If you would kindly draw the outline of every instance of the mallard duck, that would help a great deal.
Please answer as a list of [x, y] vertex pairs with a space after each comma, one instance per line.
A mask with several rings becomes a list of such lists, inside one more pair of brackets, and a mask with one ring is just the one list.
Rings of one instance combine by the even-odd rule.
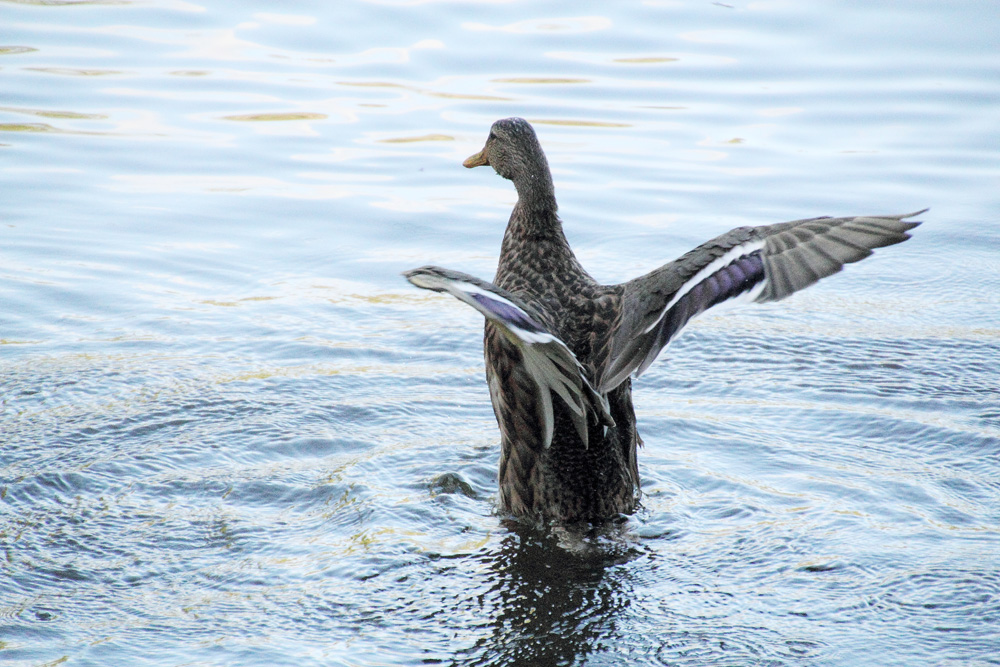
[[451, 294], [486, 316], [484, 341], [486, 377], [501, 436], [499, 468], [499, 510], [516, 517], [545, 522], [600, 521], [633, 512], [639, 499], [637, 448], [641, 445], [631, 395], [631, 376], [639, 377], [691, 319], [717, 304], [738, 299], [761, 303], [780, 300], [872, 254], [872, 249], [902, 242], [919, 222], [905, 220], [918, 214], [807, 219], [764, 226], [735, 228], [645, 275], [618, 285], [601, 285], [584, 270], [564, 236], [547, 159], [531, 125], [518, 117], [494, 122], [483, 149], [463, 162], [465, 167], [491, 166], [501, 177], [513, 181], [518, 196], [503, 238], [496, 276], [492, 283], [455, 271], [429, 265], [403, 273], [414, 286]]

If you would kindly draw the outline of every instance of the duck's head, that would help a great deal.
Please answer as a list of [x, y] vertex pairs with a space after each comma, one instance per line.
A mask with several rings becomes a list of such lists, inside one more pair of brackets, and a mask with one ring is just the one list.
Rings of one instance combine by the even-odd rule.
[[463, 165], [468, 168], [490, 165], [502, 177], [514, 181], [516, 186], [521, 179], [537, 178], [539, 174], [548, 175], [549, 170], [546, 158], [532, 126], [522, 118], [513, 117], [496, 121], [492, 126], [489, 136], [482, 150], [464, 161]]
[[512, 181], [517, 189], [520, 204], [529, 209], [556, 209], [553, 184], [547, 160], [532, 126], [525, 119], [514, 117], [496, 121], [491, 128], [490, 134], [482, 150], [464, 161], [463, 165], [468, 168], [489, 165], [501, 176]]

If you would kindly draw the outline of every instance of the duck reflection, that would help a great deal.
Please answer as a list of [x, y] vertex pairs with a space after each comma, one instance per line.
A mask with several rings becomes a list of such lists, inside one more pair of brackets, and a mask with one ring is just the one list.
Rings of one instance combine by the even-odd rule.
[[633, 580], [635, 568], [625, 565], [646, 554], [630, 534], [627, 521], [603, 526], [534, 528], [511, 521], [505, 526], [509, 531], [497, 549], [483, 554], [491, 585], [476, 599], [481, 611], [489, 617], [492, 633], [455, 658], [455, 665], [549, 665], [572, 664], [615, 639], [620, 619], [625, 615], [635, 595]]

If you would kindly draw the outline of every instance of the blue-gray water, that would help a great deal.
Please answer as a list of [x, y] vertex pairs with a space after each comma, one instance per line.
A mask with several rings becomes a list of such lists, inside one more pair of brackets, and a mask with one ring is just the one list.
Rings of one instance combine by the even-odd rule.
[[[1000, 5], [994, 2], [656, 1], [556, 3], [392, 0], [281, 3], [165, 0], [102, 2], [3, 1], [0, 12], [0, 663], [23, 665], [1000, 665]], [[549, 155], [568, 236], [592, 274], [608, 282], [631, 278], [732, 227], [827, 214], [903, 213], [931, 206], [911, 241], [885, 250], [787, 301], [701, 319], [636, 384], [645, 502], [626, 524], [592, 532], [522, 529], [493, 514], [498, 437], [483, 377], [480, 317], [457, 302], [408, 287], [398, 272], [431, 262], [490, 278], [514, 189], [487, 169], [465, 171], [459, 162], [481, 147], [493, 120], [515, 114], [532, 120]]]

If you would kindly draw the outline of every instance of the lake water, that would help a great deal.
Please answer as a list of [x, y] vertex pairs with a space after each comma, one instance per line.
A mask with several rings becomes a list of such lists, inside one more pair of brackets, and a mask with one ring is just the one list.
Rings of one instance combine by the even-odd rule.
[[[278, 3], [263, 2], [3, 0], [0, 14], [0, 663], [19, 665], [998, 665], [1000, 654], [1000, 7], [996, 2], [650, 1], [557, 3], [391, 0]], [[481, 148], [493, 120], [514, 115], [531, 119], [549, 156], [568, 237], [593, 275], [610, 283], [633, 277], [732, 227], [814, 216], [928, 211], [911, 241], [885, 250], [787, 301], [699, 319], [636, 384], [644, 500], [636, 516], [610, 527], [529, 529], [494, 513], [499, 438], [483, 375], [481, 317], [456, 301], [411, 288], [398, 273], [429, 262], [490, 278], [515, 191], [488, 169], [464, 170], [460, 161]]]

